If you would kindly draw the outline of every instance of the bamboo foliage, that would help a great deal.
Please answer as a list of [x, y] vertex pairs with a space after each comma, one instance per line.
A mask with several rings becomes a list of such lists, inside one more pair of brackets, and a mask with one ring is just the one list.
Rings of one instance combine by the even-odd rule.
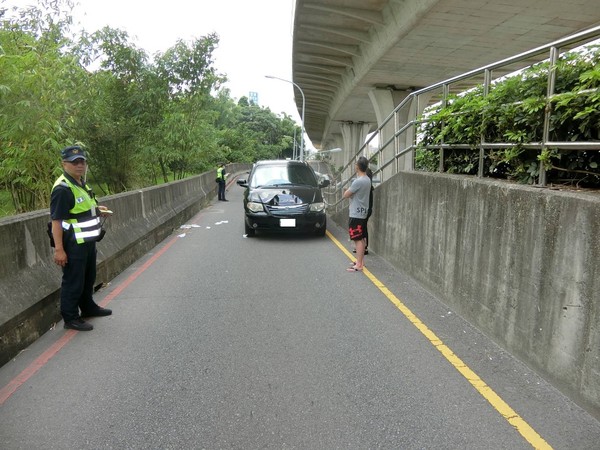
[[84, 30], [76, 33], [71, 29], [73, 4], [68, 0], [41, 0], [37, 6], [8, 11], [0, 9], [0, 215], [24, 212], [48, 207], [51, 185], [60, 172], [60, 149], [68, 145], [81, 144], [89, 154], [89, 179], [101, 196], [182, 178], [214, 168], [218, 162], [251, 162], [259, 158], [292, 156], [294, 131], [300, 129], [289, 116], [276, 114], [265, 108], [252, 104], [244, 96], [237, 102], [223, 85], [228, 79], [214, 67], [213, 53], [220, 40], [215, 33], [188, 42], [178, 41], [169, 49], [150, 58], [145, 51], [132, 43], [126, 32], [108, 27], [90, 33]]

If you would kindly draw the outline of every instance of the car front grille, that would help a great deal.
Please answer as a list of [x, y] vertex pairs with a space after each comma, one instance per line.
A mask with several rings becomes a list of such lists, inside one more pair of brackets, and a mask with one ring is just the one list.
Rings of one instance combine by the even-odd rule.
[[308, 212], [309, 206], [308, 204], [302, 204], [298, 205], [288, 205], [284, 206], [280, 205], [275, 206], [273, 205], [265, 205], [266, 210], [273, 216], [281, 216], [302, 215]]

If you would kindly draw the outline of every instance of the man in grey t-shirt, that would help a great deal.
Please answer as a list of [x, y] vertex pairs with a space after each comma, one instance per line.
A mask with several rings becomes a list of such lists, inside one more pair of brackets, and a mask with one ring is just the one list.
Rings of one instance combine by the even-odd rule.
[[348, 190], [344, 191], [343, 198], [350, 198], [349, 213], [349, 231], [350, 239], [354, 241], [356, 246], [356, 261], [354, 265], [347, 270], [353, 272], [362, 271], [364, 264], [365, 238], [368, 211], [369, 207], [369, 197], [371, 186], [371, 181], [366, 172], [369, 164], [367, 158], [362, 156], [357, 159], [356, 168], [357, 177], [352, 183]]

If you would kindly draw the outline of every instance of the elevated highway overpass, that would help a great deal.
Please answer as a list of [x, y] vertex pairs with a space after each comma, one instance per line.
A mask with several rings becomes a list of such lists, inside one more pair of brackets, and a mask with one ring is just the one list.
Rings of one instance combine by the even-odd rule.
[[[410, 92], [519, 53], [524, 52], [600, 23], [600, 5], [598, 0], [304, 0], [296, 0], [293, 48], [293, 80], [305, 94], [305, 130], [314, 145], [322, 149], [341, 147], [346, 152], [334, 156], [336, 163], [346, 161], [350, 152], [357, 152], [367, 133], [379, 125]], [[302, 106], [302, 95], [296, 90], [296, 105]]]

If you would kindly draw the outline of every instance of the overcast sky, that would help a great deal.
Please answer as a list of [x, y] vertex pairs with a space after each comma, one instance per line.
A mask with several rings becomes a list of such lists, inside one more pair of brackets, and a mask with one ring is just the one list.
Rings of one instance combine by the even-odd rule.
[[[220, 38], [219, 48], [214, 53], [215, 67], [230, 80], [226, 85], [235, 99], [249, 95], [250, 90], [258, 93], [260, 106], [269, 107], [275, 114], [288, 113], [300, 124], [300, 116], [294, 102], [293, 84], [277, 80], [265, 79], [266, 74], [292, 81], [291, 62], [294, 0], [171, 0], [163, 2], [148, 0], [79, 0], [73, 13], [74, 21], [79, 22], [86, 31], [93, 32], [107, 25], [127, 31], [132, 41], [151, 55], [158, 51], [164, 51], [175, 44], [179, 38], [188, 41], [215, 32]], [[2, 6], [36, 4], [36, 0], [0, 0]]]

